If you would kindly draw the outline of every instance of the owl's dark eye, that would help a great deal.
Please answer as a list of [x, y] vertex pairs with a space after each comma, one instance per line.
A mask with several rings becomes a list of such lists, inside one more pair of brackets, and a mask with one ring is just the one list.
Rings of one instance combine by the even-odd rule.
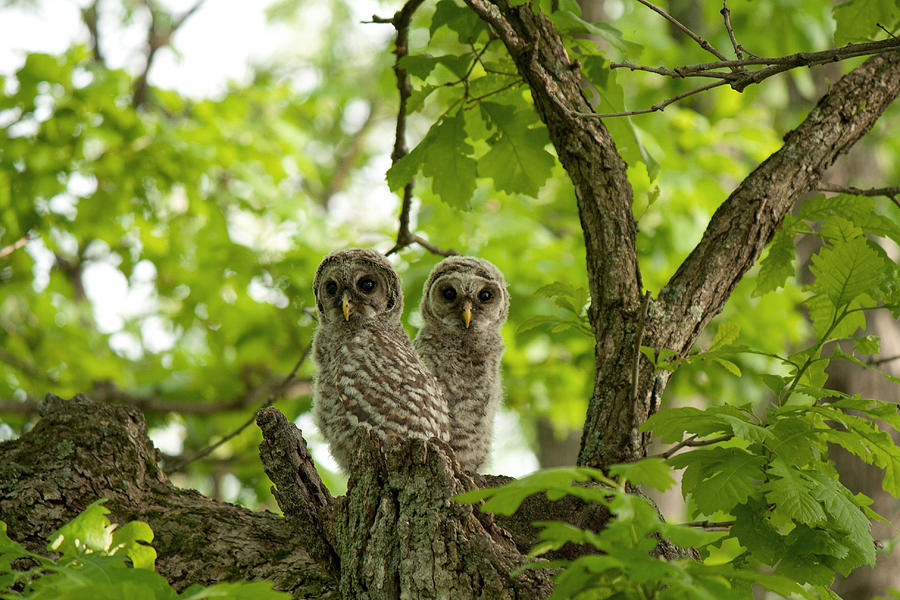
[[448, 301], [452, 301], [456, 299], [457, 293], [454, 288], [448, 286], [441, 290], [441, 296]]
[[357, 289], [362, 292], [367, 294], [372, 292], [376, 286], [376, 281], [370, 277], [362, 277], [357, 283]]
[[482, 289], [478, 294], [478, 299], [482, 302], [488, 302], [493, 296], [492, 292], [487, 289]]
[[332, 280], [326, 282], [324, 289], [328, 296], [333, 296], [337, 293], [338, 287], [337, 283]]

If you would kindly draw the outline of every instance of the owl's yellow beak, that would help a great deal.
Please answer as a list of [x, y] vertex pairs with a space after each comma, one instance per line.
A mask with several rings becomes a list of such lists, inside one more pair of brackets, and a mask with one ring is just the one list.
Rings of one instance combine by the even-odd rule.
[[472, 303], [469, 301], [465, 301], [463, 307], [463, 318], [466, 328], [469, 328], [471, 320], [472, 314]]
[[342, 309], [343, 315], [346, 321], [349, 321], [349, 317], [352, 309], [352, 305], [347, 294], [344, 294], [342, 298]]

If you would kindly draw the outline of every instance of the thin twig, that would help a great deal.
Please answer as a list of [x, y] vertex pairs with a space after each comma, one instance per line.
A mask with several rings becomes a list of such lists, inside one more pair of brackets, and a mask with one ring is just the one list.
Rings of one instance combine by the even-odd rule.
[[[182, 460], [173, 466], [165, 469], [167, 473], [174, 473], [182, 470], [189, 464], [208, 455], [220, 446], [238, 435], [251, 424], [255, 422], [256, 416], [256, 411], [254, 414], [236, 429], [232, 432], [226, 435], [216, 442]], [[311, 341], [306, 347], [295, 365], [291, 371], [284, 379], [275, 391], [272, 392], [261, 406], [260, 409], [269, 407], [276, 401], [291, 382], [299, 369], [308, 357], [312, 349]]]
[[893, 33], [880, 23], [876, 23], [876, 26], [883, 30], [886, 33], [892, 38], [897, 39], [897, 38]]
[[735, 524], [735, 521], [725, 521], [717, 522], [705, 520], [703, 521], [698, 521], [683, 523], [682, 526], [693, 527], [698, 527], [706, 529], [718, 529], [729, 528]]
[[727, 434], [719, 437], [706, 440], [698, 440], [698, 435], [694, 434], [664, 452], [663, 452], [652, 457], [659, 458], [668, 459], [680, 450], [686, 447], [701, 447], [714, 444], [732, 439], [734, 434]]
[[890, 199], [896, 205], [900, 208], [900, 186], [890, 187], [863, 189], [851, 186], [841, 186], [833, 184], [819, 184], [818, 191], [832, 192], [871, 197], [884, 196]]
[[670, 98], [647, 109], [641, 109], [637, 110], [612, 113], [585, 113], [570, 111], [572, 115], [585, 118], [601, 118], [629, 116], [650, 113], [664, 110], [668, 105], [695, 94], [699, 93], [724, 85], [728, 82], [723, 80], [697, 88], [688, 91]]
[[146, 103], [147, 97], [149, 72], [153, 64], [157, 52], [162, 48], [170, 45], [173, 36], [184, 23], [201, 8], [205, 0], [197, 0], [195, 4], [173, 21], [167, 30], [160, 31], [156, 3], [152, 0], [144, 0], [150, 14], [151, 20], [147, 37], [147, 55], [143, 69], [135, 84], [132, 99], [132, 105], [135, 109], [140, 108]]
[[719, 13], [723, 15], [724, 20], [724, 24], [727, 31], [737, 58], [739, 60], [743, 59], [743, 54], [741, 46], [736, 40], [730, 20], [730, 11], [727, 6], [727, 0], [723, 0], [723, 8]]
[[641, 348], [647, 315], [651, 294], [649, 290], [645, 292], [642, 303], [640, 316], [636, 335], [635, 348], [635, 354], [632, 367], [631, 395], [633, 402], [637, 403], [637, 386], [639, 374], [639, 368], [641, 352]]
[[876, 188], [870, 188], [864, 189], [852, 186], [843, 186], [835, 184], [822, 183], [818, 185], [818, 190], [822, 191], [872, 197], [881, 196], [891, 197], [892, 196], [900, 195], [900, 186]]
[[[393, 68], [396, 77], [399, 96], [399, 103], [394, 143], [391, 155], [392, 166], [408, 154], [405, 138], [406, 130], [407, 105], [412, 89], [408, 73], [399, 66], [400, 60], [408, 54], [408, 44], [409, 24], [414, 13], [424, 0], [409, 0], [389, 21], [373, 16], [373, 22], [379, 23], [390, 22], [397, 32], [394, 53], [396, 58]], [[396, 244], [385, 255], [390, 255], [414, 243], [418, 244], [433, 253], [445, 256], [459, 254], [454, 250], [442, 250], [411, 232], [409, 227], [414, 181], [412, 176], [403, 189]]]
[[715, 49], [711, 44], [688, 28], [676, 19], [660, 8], [646, 0], [636, 0], [640, 3], [655, 11], [696, 42], [705, 50], [709, 52], [721, 60], [727, 60], [725, 56]]
[[[660, 111], [674, 102], [718, 86], [727, 83], [736, 91], [741, 92], [748, 86], [780, 73], [799, 66], [812, 66], [885, 51], [900, 48], [900, 38], [860, 44], [849, 44], [841, 48], [811, 53], [803, 52], [784, 57], [761, 58], [757, 57], [738, 60], [729, 60], [678, 67], [674, 69], [636, 65], [627, 61], [619, 63], [611, 63], [611, 68], [626, 68], [650, 72], [674, 78], [697, 77], [710, 77], [722, 79], [721, 81], [684, 92], [645, 109], [612, 113], [571, 113], [577, 116], [587, 118], [600, 118], [630, 116]], [[751, 65], [768, 65], [763, 68], [752, 72], [733, 68]], [[715, 71], [724, 68], [733, 69], [729, 72]], [[894, 200], [896, 204], [900, 205], [900, 201]]]
[[883, 364], [897, 360], [900, 360], [900, 355], [893, 356], [877, 358], [871, 358], [866, 361], [866, 364], [873, 366], [877, 366]]
[[11, 254], [17, 250], [25, 246], [31, 238], [31, 232], [27, 233], [21, 238], [13, 243], [2, 248], [0, 248], [0, 258], [3, 258]]

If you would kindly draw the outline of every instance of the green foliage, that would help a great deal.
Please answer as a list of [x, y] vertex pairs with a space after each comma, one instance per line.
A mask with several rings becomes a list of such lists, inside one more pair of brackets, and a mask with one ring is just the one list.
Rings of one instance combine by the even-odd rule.
[[674, 560], [664, 560], [655, 553], [661, 538], [686, 549], [691, 547], [704, 555], [728, 534], [663, 522], [655, 508], [647, 499], [627, 491], [626, 485], [644, 484], [663, 490], [673, 483], [668, 468], [660, 459], [647, 459], [633, 464], [612, 466], [610, 478], [598, 470], [578, 467], [544, 470], [497, 488], [474, 490], [455, 498], [462, 503], [481, 503], [481, 511], [511, 515], [528, 495], [543, 492], [551, 500], [570, 495], [607, 508], [612, 518], [600, 532], [586, 529], [560, 522], [536, 522], [541, 540], [530, 552], [535, 558], [570, 543], [591, 545], [597, 552], [571, 560], [537, 560], [525, 568], [547, 568], [560, 569], [551, 599], [576, 598], [750, 598], [750, 585], [754, 583], [786, 596], [794, 593], [807, 597], [813, 597], [800, 585], [783, 575], [761, 574], [734, 564], [714, 564], [685, 557]]
[[78, 516], [54, 533], [46, 549], [57, 554], [58, 558], [49, 558], [27, 551], [8, 536], [6, 524], [0, 520], [0, 598], [12, 600], [19, 598], [33, 600], [120, 600], [124, 598], [135, 598], [139, 600], [199, 600], [207, 598], [220, 598], [224, 600], [287, 599], [289, 594], [272, 590], [268, 582], [239, 582], [221, 583], [207, 587], [192, 585], [179, 595], [164, 578], [154, 571], [155, 551], [149, 544], [154, 536], [150, 527], [142, 521], [133, 521], [117, 529], [105, 516], [110, 511], [101, 505], [107, 500], [102, 499], [93, 503]]

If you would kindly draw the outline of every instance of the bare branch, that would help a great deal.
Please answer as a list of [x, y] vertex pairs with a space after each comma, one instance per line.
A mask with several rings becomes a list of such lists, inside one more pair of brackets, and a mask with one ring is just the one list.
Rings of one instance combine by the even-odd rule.
[[[634, 64], [628, 61], [610, 63], [610, 68], [625, 68], [653, 73], [673, 78], [699, 77], [718, 78], [720, 82], [693, 89], [663, 101], [647, 109], [610, 113], [576, 113], [579, 117], [592, 118], [606, 118], [637, 115], [660, 111], [672, 103], [695, 94], [717, 87], [727, 82], [734, 90], [741, 92], [748, 86], [788, 70], [803, 66], [809, 67], [870, 54], [875, 54], [900, 48], [900, 39], [894, 39], [858, 44], [849, 44], [843, 47], [819, 52], [802, 52], [783, 57], [762, 58], [758, 57], [682, 66], [671, 69], [664, 67], [653, 67]], [[765, 65], [763, 69], [748, 71], [743, 67]], [[723, 68], [733, 69], [727, 72], [715, 70]]]
[[723, 8], [719, 13], [723, 15], [724, 20], [724, 24], [727, 31], [737, 58], [738, 60], [743, 59], [743, 55], [742, 48], [736, 40], [730, 20], [730, 11], [727, 6], [727, 0], [723, 0]]
[[878, 358], [872, 358], [867, 360], [866, 364], [870, 365], [877, 366], [898, 360], [900, 360], [900, 355], [891, 356]]
[[132, 100], [132, 106], [136, 109], [140, 108], [146, 104], [148, 88], [148, 76], [158, 50], [171, 44], [172, 37], [185, 22], [200, 9], [205, 0], [197, 0], [193, 6], [172, 21], [171, 25], [164, 29], [160, 22], [158, 14], [160, 9], [154, 0], [143, 0], [150, 14], [151, 19], [147, 37], [147, 54], [144, 66], [135, 84]]
[[736, 521], [725, 521], [717, 522], [705, 520], [703, 521], [698, 521], [683, 523], [682, 526], [705, 528], [703, 529], [718, 530], [727, 529], [734, 525]]
[[[216, 442], [182, 460], [176, 464], [166, 469], [169, 474], [183, 470], [189, 464], [208, 455], [217, 448], [238, 435], [251, 424], [255, 422], [256, 413], [232, 432], [226, 435]], [[306, 347], [295, 365], [291, 371], [285, 378], [280, 385], [267, 399], [262, 405], [259, 410], [266, 408], [272, 405], [281, 395], [294, 378], [298, 370], [310, 354], [312, 347], [312, 343], [309, 343]]]
[[93, 60], [101, 65], [105, 63], [105, 58], [102, 52], [99, 31], [99, 6], [100, 0], [94, 0], [90, 5], [80, 10], [82, 19], [89, 32], [90, 37]]
[[653, 456], [656, 457], [665, 459], [669, 458], [685, 447], [701, 447], [711, 445], [732, 439], [734, 436], [731, 434], [724, 435], [719, 437], [705, 440], [698, 440], [698, 435], [694, 434], [665, 451]]
[[646, 0], [636, 0], [640, 3], [655, 11], [696, 42], [705, 50], [709, 52], [721, 60], [727, 60], [725, 56], [715, 49], [711, 44], [663, 10]]
[[25, 246], [31, 238], [30, 231], [22, 237], [11, 244], [4, 247], [0, 248], [0, 258], [4, 258], [19, 249]]
[[607, 118], [627, 116], [650, 113], [664, 110], [669, 105], [685, 98], [726, 84], [727, 82], [723, 80], [693, 89], [670, 98], [654, 105], [647, 109], [640, 109], [632, 111], [628, 111], [611, 113], [572, 113], [577, 116], [587, 118]]
[[817, 191], [822, 191], [849, 194], [854, 195], [871, 197], [884, 196], [890, 199], [900, 209], [900, 186], [890, 187], [863, 189], [851, 186], [841, 186], [833, 184], [820, 184]]
[[[373, 22], [391, 22], [397, 32], [394, 53], [396, 58], [393, 69], [395, 73], [399, 95], [399, 102], [394, 143], [391, 155], [392, 165], [408, 154], [405, 138], [406, 132], [407, 104], [412, 92], [408, 71], [399, 67], [400, 60], [408, 54], [408, 38], [410, 21], [416, 9], [422, 4], [423, 0], [408, 0], [390, 21], [374, 17]], [[414, 243], [418, 244], [433, 253], [445, 256], [459, 254], [454, 250], [442, 250], [410, 231], [409, 224], [414, 182], [412, 176], [409, 182], [404, 185], [396, 244], [385, 255], [390, 255]]]

